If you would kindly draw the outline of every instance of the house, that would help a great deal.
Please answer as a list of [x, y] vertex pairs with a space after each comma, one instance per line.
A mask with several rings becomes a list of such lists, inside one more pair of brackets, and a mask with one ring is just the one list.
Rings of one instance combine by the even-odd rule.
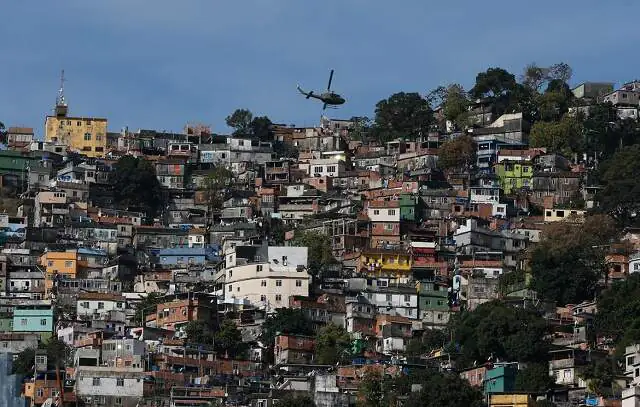
[[13, 309], [13, 332], [30, 333], [36, 333], [40, 335], [41, 340], [46, 340], [53, 334], [53, 310], [49, 301], [42, 301], [38, 303], [34, 302], [25, 304], [16, 304]]
[[34, 227], [59, 227], [64, 225], [66, 217], [69, 215], [69, 209], [66, 192], [46, 191], [41, 191], [36, 194], [34, 201]]
[[551, 222], [566, 221], [581, 222], [587, 212], [583, 210], [565, 209], [556, 209], [550, 208], [544, 210], [544, 222]]
[[309, 364], [313, 363], [313, 359], [315, 346], [315, 338], [301, 335], [290, 335], [282, 334], [276, 336], [275, 340], [274, 355], [274, 361], [276, 365], [285, 364]]
[[548, 196], [551, 198], [554, 205], [560, 205], [569, 203], [580, 199], [581, 194], [580, 190], [582, 175], [578, 173], [568, 172], [538, 172], [533, 175], [531, 182], [531, 198], [532, 202], [543, 205]]
[[357, 295], [355, 296], [346, 298], [346, 330], [350, 333], [359, 333], [363, 336], [375, 336], [376, 308], [364, 295]]
[[400, 200], [373, 200], [368, 202], [367, 215], [371, 222], [371, 247], [376, 248], [383, 248], [389, 245], [396, 245], [400, 243]]
[[66, 145], [70, 148], [89, 157], [100, 157], [104, 156], [106, 147], [107, 122], [107, 118], [83, 117], [72, 117], [68, 115], [68, 107], [61, 89], [55, 108], [55, 115], [47, 116], [45, 122], [45, 140], [49, 142], [59, 142]]
[[40, 258], [40, 264], [46, 269], [46, 278], [45, 285], [47, 292], [53, 287], [54, 282], [57, 278], [64, 277], [72, 279], [75, 279], [78, 271], [78, 254], [76, 250], [69, 250], [67, 251], [46, 251]]
[[155, 164], [155, 168], [156, 176], [161, 186], [168, 189], [185, 189], [185, 161], [180, 159], [171, 158], [164, 158], [156, 161]]
[[172, 300], [157, 304], [155, 314], [146, 315], [146, 326], [150, 326], [172, 331], [178, 332], [183, 335], [183, 329], [190, 321], [202, 321], [208, 324], [217, 324], [217, 305], [215, 296], [189, 292], [182, 294], [176, 295]]
[[408, 283], [411, 274], [412, 262], [411, 256], [407, 251], [399, 250], [371, 249], [364, 249], [361, 253], [358, 259], [357, 272], [369, 278], [387, 279], [389, 285], [397, 283]]
[[[90, 292], [82, 292], [77, 296], [76, 310], [78, 317], [84, 319], [102, 319], [107, 317], [114, 311], [124, 313], [126, 306], [125, 298], [118, 294]], [[94, 318], [97, 314], [98, 318]]]
[[224, 298], [246, 298], [254, 305], [268, 311], [277, 308], [288, 307], [290, 303], [290, 297], [299, 296], [308, 296], [311, 276], [307, 273], [307, 264], [308, 248], [304, 247], [248, 246], [238, 246], [225, 251], [226, 265], [224, 273]]
[[609, 94], [613, 91], [615, 84], [610, 82], [584, 82], [574, 87], [572, 90], [573, 95], [578, 99], [591, 99], [595, 101], [599, 101], [604, 95]]
[[181, 266], [185, 267], [189, 265], [203, 265], [209, 261], [213, 261], [216, 257], [216, 251], [214, 247], [209, 246], [205, 247], [182, 247], [161, 249], [157, 251], [158, 264], [164, 267], [177, 266]]
[[29, 146], [33, 140], [34, 136], [33, 128], [21, 127], [9, 127], [6, 132], [7, 144], [8, 148], [16, 150], [19, 149], [23, 149]]
[[129, 407], [135, 407], [144, 396], [145, 373], [143, 368], [101, 366], [77, 366], [74, 373], [75, 383], [75, 393], [78, 399], [83, 399], [86, 403], [91, 403], [95, 402], [99, 405], [107, 405]]
[[449, 306], [449, 294], [447, 285], [439, 282], [425, 280], [417, 282], [417, 287], [419, 298], [418, 310], [419, 312], [419, 319], [422, 323], [423, 328], [428, 329], [443, 329], [448, 323], [452, 312]]
[[510, 195], [513, 193], [522, 189], [531, 187], [531, 182], [533, 175], [533, 167], [531, 163], [526, 161], [517, 161], [515, 162], [504, 160], [494, 165], [494, 170], [499, 180], [499, 183], [506, 195]]

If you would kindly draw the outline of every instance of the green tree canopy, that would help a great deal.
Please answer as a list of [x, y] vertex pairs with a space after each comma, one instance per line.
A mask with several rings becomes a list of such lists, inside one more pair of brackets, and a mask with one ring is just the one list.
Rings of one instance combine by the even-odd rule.
[[[40, 343], [38, 348], [42, 350], [46, 350], [48, 366], [53, 369], [57, 368], [62, 369], [73, 364], [72, 357], [73, 353], [73, 349], [64, 342], [55, 337], [51, 337], [47, 342]], [[35, 358], [36, 354], [36, 349], [28, 348], [18, 354], [12, 368], [12, 373], [23, 375], [29, 375], [34, 373]]]
[[434, 122], [433, 112], [427, 101], [418, 93], [409, 93], [401, 92], [392, 95], [387, 99], [379, 101], [376, 105], [375, 114], [375, 130], [381, 141], [388, 141], [397, 138], [405, 138], [410, 140], [414, 140], [421, 136], [427, 137], [430, 127]]
[[315, 401], [311, 395], [288, 395], [283, 398], [275, 402], [274, 405], [276, 407], [315, 407]]
[[625, 346], [640, 341], [640, 273], [631, 273], [626, 280], [614, 282], [611, 288], [605, 290], [597, 297], [597, 307], [598, 311], [595, 317], [594, 325], [598, 334], [612, 339], [616, 345], [616, 350], [623, 352]]
[[555, 387], [555, 381], [553, 377], [549, 375], [549, 365], [545, 362], [540, 363], [531, 363], [525, 368], [518, 371], [515, 384], [515, 390], [518, 391], [532, 393], [543, 393]]
[[319, 329], [316, 337], [315, 352], [315, 361], [319, 364], [335, 364], [338, 362], [345, 362], [348, 358], [347, 352], [351, 343], [351, 338], [348, 332], [343, 327], [330, 323]]
[[204, 183], [204, 187], [207, 194], [208, 206], [211, 213], [219, 210], [222, 208], [226, 195], [225, 193], [226, 189], [230, 187], [234, 178], [233, 172], [221, 165], [215, 165], [207, 174]]
[[467, 380], [463, 379], [458, 375], [453, 373], [435, 373], [426, 380], [419, 383], [422, 387], [420, 391], [415, 393], [410, 393], [407, 402], [403, 405], [406, 407], [458, 407], [462, 406], [471, 407], [485, 407], [484, 398], [480, 390], [472, 387]]
[[493, 67], [477, 74], [475, 85], [470, 92], [473, 97], [478, 98], [498, 98], [499, 96], [503, 96], [514, 90], [517, 84], [515, 76], [502, 68], [497, 68]]
[[534, 312], [528, 309], [511, 307], [501, 302], [493, 301], [478, 306], [475, 310], [463, 312], [453, 323], [455, 341], [460, 345], [461, 353], [459, 360], [459, 367], [472, 366], [474, 362], [482, 363], [492, 356], [503, 361], [534, 362], [539, 362], [541, 355], [547, 355], [549, 344], [545, 338], [548, 328], [545, 320]]
[[560, 121], [554, 122], [539, 121], [534, 123], [530, 132], [530, 145], [533, 147], [547, 147], [549, 152], [555, 152], [570, 157], [575, 153], [580, 153], [584, 151], [583, 134], [582, 126], [579, 120], [566, 114]]
[[541, 297], [555, 301], [560, 305], [575, 303], [593, 299], [596, 292], [598, 281], [604, 276], [605, 266], [603, 245], [609, 244], [616, 235], [617, 230], [612, 219], [605, 215], [594, 215], [586, 218], [584, 223], [565, 223], [549, 225], [541, 241], [532, 251], [530, 264], [533, 277], [531, 286]]
[[610, 158], [601, 163], [599, 170], [599, 180], [603, 187], [597, 196], [601, 210], [609, 214], [622, 225], [626, 226], [637, 225], [639, 222], [638, 214], [640, 210], [640, 176], [640, 144], [636, 144], [617, 152]]
[[464, 135], [445, 142], [440, 147], [438, 154], [438, 167], [445, 169], [463, 169], [475, 165], [477, 145], [471, 136]]
[[326, 268], [326, 266], [337, 264], [337, 261], [333, 255], [332, 246], [330, 237], [325, 234], [312, 231], [307, 231], [299, 229], [295, 231], [293, 242], [292, 242], [294, 246], [308, 247], [308, 268], [310, 273], [315, 276], [321, 275]]
[[257, 138], [261, 141], [269, 141], [273, 140], [273, 125], [270, 119], [266, 116], [259, 116], [252, 119], [250, 127], [251, 129], [251, 135]]
[[232, 319], [226, 319], [221, 322], [219, 330], [214, 334], [216, 352], [217, 350], [219, 354], [226, 354], [231, 358], [238, 358], [247, 348], [242, 339], [242, 334]]
[[253, 120], [253, 116], [252, 112], [247, 109], [236, 109], [231, 115], [227, 116], [225, 120], [227, 125], [234, 129], [233, 134], [235, 136], [250, 136], [252, 133], [252, 129], [251, 125]]
[[207, 345], [212, 346], [214, 345], [215, 335], [213, 327], [209, 324], [203, 321], [194, 320], [196, 321], [190, 321], [185, 327], [185, 332], [188, 343]]
[[278, 333], [286, 334], [313, 335], [313, 325], [302, 310], [290, 308], [278, 308], [276, 312], [268, 317], [263, 324], [262, 329], [261, 340], [262, 344], [270, 349], [274, 348], [275, 342], [275, 338]]
[[111, 175], [111, 182], [114, 187], [114, 197], [117, 204], [127, 208], [133, 207], [140, 208], [145, 211], [148, 217], [154, 217], [162, 205], [162, 198], [161, 187], [156, 175], [154, 166], [148, 161], [144, 159], [127, 155], [120, 158], [115, 165]]

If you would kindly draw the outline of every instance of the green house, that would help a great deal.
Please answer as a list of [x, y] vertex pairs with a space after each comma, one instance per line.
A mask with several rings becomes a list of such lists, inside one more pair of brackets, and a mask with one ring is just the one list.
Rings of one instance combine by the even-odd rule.
[[418, 293], [418, 311], [420, 318], [425, 324], [429, 325], [433, 328], [437, 328], [445, 325], [448, 323], [451, 311], [448, 302], [448, 286], [432, 281], [424, 280], [417, 283]]
[[421, 210], [420, 200], [419, 196], [411, 194], [401, 194], [400, 197], [400, 201], [399, 205], [400, 209], [400, 221], [415, 221], [418, 217], [418, 215]]
[[493, 368], [487, 371], [486, 375], [485, 375], [484, 390], [485, 395], [497, 393], [509, 393], [515, 391], [515, 382], [518, 371], [518, 367], [517, 363], [506, 363], [504, 364], [495, 364]]
[[524, 161], [519, 161], [515, 162], [506, 160], [499, 163], [494, 166], [494, 171], [499, 181], [500, 186], [506, 195], [508, 195], [522, 188], [532, 186], [533, 166], [530, 162]]

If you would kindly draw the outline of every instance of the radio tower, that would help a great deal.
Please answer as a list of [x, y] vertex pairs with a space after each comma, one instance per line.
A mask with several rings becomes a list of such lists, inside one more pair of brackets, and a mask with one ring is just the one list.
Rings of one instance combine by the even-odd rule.
[[67, 115], [68, 109], [64, 94], [64, 84], [65, 80], [64, 73], [64, 69], [61, 71], [60, 86], [56, 100], [56, 104], [55, 111], [57, 117], [64, 117]]

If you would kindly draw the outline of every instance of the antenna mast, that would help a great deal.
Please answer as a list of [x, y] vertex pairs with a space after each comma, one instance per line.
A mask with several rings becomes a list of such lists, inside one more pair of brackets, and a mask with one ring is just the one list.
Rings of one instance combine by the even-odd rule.
[[64, 69], [61, 70], [60, 86], [56, 103], [57, 106], [66, 106], [66, 103], [64, 95], [64, 84], [65, 80], [64, 73]]

